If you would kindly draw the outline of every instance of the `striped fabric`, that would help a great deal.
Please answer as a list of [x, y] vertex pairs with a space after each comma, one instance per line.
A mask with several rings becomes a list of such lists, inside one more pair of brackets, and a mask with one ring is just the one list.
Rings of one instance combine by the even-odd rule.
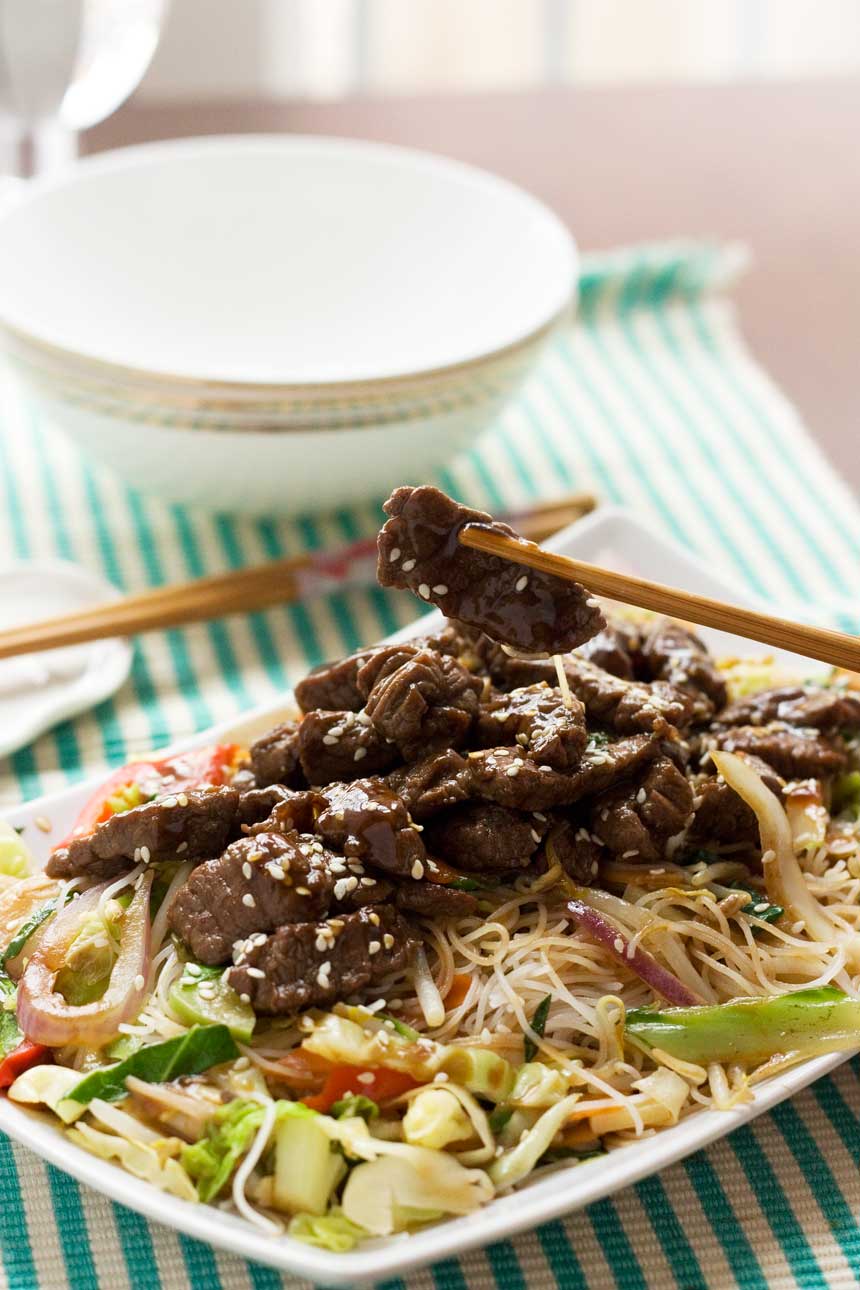
[[[437, 482], [469, 502], [495, 511], [575, 488], [590, 488], [608, 501], [625, 504], [755, 592], [799, 613], [820, 605], [833, 623], [857, 628], [853, 599], [860, 549], [860, 514], [853, 499], [809, 440], [793, 410], [749, 357], [740, 341], [727, 295], [738, 259], [726, 249], [677, 245], [591, 258], [586, 262], [580, 326], [556, 346], [524, 395], [472, 452], [452, 463]], [[852, 1060], [836, 1074], [707, 1151], [569, 1219], [410, 1277], [409, 1290], [580, 1288], [848, 1286], [860, 1278], [860, 1127], [857, 1120], [859, 1064]], [[239, 619], [148, 636], [137, 644], [131, 679], [115, 698], [74, 722], [65, 723], [0, 766], [3, 802], [48, 792], [273, 698], [310, 665], [386, 634], [416, 615], [414, 600], [371, 588]], [[64, 557], [96, 569], [129, 592], [372, 533], [379, 513], [372, 507], [293, 522], [196, 514], [137, 495], [103, 472], [16, 404], [9, 392], [0, 437], [0, 547], [4, 556]], [[296, 1283], [158, 1227], [86, 1189], [0, 1138], [0, 1286], [21, 1290], [37, 1287], [260, 1290]]]

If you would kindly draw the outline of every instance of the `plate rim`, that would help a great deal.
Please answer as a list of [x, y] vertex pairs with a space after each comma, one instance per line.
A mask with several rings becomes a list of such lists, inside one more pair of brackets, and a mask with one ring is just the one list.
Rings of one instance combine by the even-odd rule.
[[[698, 1112], [642, 1142], [634, 1142], [595, 1160], [553, 1172], [467, 1216], [450, 1219], [408, 1236], [402, 1235], [342, 1255], [318, 1249], [286, 1236], [274, 1239], [254, 1230], [246, 1221], [210, 1206], [182, 1201], [73, 1145], [47, 1117], [0, 1098], [0, 1130], [86, 1185], [150, 1218], [224, 1250], [330, 1287], [361, 1285], [410, 1271], [514, 1235], [573, 1212], [686, 1158], [769, 1110], [849, 1059], [857, 1049], [813, 1058], [765, 1082], [754, 1091], [752, 1102], [725, 1112]], [[560, 550], [620, 528], [629, 540], [646, 533], [650, 540], [737, 599], [753, 606], [761, 602], [711, 570], [645, 521], [620, 507], [604, 506], [556, 535], [548, 545]], [[237, 734], [290, 708], [289, 692], [170, 746], [177, 751], [232, 733]], [[6, 813], [11, 823], [25, 823], [86, 798], [103, 777], [98, 776], [23, 804]], [[386, 640], [405, 640], [436, 625], [442, 616], [435, 611], [408, 624]], [[560, 1188], [561, 1176], [574, 1185]]]

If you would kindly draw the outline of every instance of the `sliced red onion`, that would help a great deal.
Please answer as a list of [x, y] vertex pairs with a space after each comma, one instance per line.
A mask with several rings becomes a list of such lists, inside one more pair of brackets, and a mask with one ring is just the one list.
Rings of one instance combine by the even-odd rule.
[[648, 952], [634, 945], [620, 929], [583, 901], [577, 899], [566, 902], [567, 910], [580, 927], [596, 942], [605, 949], [620, 963], [625, 965], [668, 1002], [677, 1006], [694, 1006], [703, 1002], [702, 998], [687, 988], [679, 979], [666, 969]]
[[54, 987], [56, 975], [64, 965], [67, 953], [79, 929], [82, 918], [98, 905], [100, 897], [110, 884], [103, 883], [70, 902], [55, 918], [24, 972], [18, 989], [17, 1017], [20, 1028], [30, 1041], [55, 1047], [71, 1044], [99, 1048], [117, 1036], [119, 1025], [137, 1014], [145, 997], [150, 955], [149, 899], [153, 876], [151, 872], [143, 876], [122, 919], [121, 946], [105, 993], [100, 1000], [80, 1006], [70, 1005]]

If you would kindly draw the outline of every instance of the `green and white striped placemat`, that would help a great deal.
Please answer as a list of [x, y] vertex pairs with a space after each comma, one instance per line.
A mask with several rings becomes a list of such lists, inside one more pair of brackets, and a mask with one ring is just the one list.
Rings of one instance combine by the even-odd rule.
[[[833, 623], [855, 629], [860, 517], [855, 501], [808, 437], [792, 408], [744, 350], [728, 297], [738, 257], [724, 248], [674, 244], [586, 259], [579, 327], [556, 345], [523, 395], [472, 452], [452, 462], [436, 481], [468, 502], [497, 511], [575, 488], [587, 488], [640, 514], [736, 580], [783, 606], [830, 606]], [[854, 1286], [860, 1278], [860, 1065], [853, 1060], [832, 1076], [706, 1151], [565, 1221], [409, 1277], [407, 1290], [562, 1290], [658, 1287]], [[218, 722], [276, 695], [314, 663], [384, 635], [416, 616], [414, 600], [370, 588], [220, 623], [147, 636], [136, 645], [132, 678], [114, 698], [0, 764], [0, 803], [48, 792]], [[0, 434], [0, 557], [65, 557], [95, 569], [128, 591], [225, 570], [374, 532], [379, 514], [372, 506], [294, 522], [203, 515], [142, 497], [82, 457], [5, 391]], [[0, 1288], [27, 1290], [37, 1287], [262, 1290], [299, 1283], [148, 1223], [0, 1138]]]

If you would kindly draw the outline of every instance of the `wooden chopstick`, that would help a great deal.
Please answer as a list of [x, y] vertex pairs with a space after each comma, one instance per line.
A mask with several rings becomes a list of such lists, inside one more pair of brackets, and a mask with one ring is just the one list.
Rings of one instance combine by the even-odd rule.
[[[300, 574], [313, 571], [315, 561], [328, 562], [328, 578], [341, 556], [346, 563], [357, 548], [348, 548], [342, 552], [310, 554], [271, 562], [265, 565], [160, 588], [78, 612], [0, 631], [0, 659], [117, 636], [126, 636], [264, 609], [296, 600], [301, 593]], [[518, 529], [528, 537], [540, 541], [593, 509], [596, 503], [592, 494], [578, 493], [536, 505], [529, 511], [511, 516]], [[373, 543], [357, 543], [363, 550]]]
[[522, 541], [474, 525], [460, 531], [459, 540], [462, 545], [570, 580], [580, 582], [592, 593], [644, 609], [672, 616], [703, 626], [720, 630], [856, 672], [860, 671], [860, 638], [838, 631], [808, 625], [734, 605], [634, 576], [620, 573], [544, 550], [532, 542]]

